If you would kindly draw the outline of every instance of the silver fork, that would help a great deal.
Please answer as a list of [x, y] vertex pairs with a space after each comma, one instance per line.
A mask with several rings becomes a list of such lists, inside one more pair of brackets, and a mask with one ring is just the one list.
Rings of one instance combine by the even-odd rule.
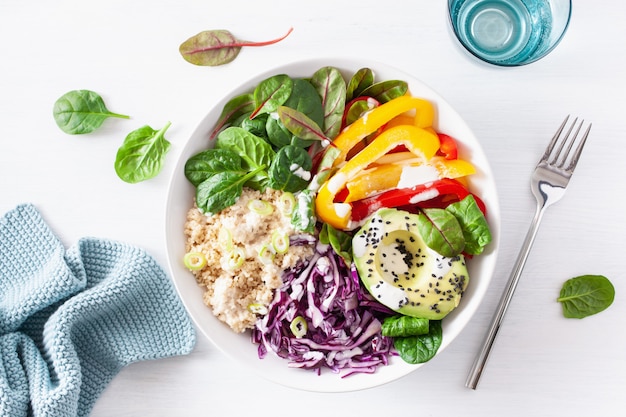
[[521, 249], [484, 341], [467, 378], [466, 387], [476, 389], [504, 317], [512, 298], [536, 235], [540, 222], [547, 207], [560, 200], [563, 195], [579, 159], [591, 128], [590, 123], [572, 154], [572, 150], [584, 122], [583, 120], [577, 125], [578, 118], [575, 119], [564, 135], [562, 135], [570, 116], [567, 116], [555, 134], [531, 176], [531, 190], [537, 201], [537, 206], [535, 214]]

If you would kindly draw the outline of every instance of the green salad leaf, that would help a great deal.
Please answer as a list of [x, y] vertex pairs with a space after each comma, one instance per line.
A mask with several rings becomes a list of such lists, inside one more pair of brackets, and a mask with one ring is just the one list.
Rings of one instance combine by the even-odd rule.
[[122, 146], [118, 149], [114, 165], [117, 175], [124, 181], [130, 183], [135, 183], [155, 177], [162, 169], [166, 155], [170, 147], [170, 142], [165, 139], [165, 133], [172, 123], [168, 122], [161, 130], [156, 130], [146, 125], [132, 132], [126, 137]]
[[403, 337], [423, 335], [429, 333], [429, 320], [424, 318], [420, 318], [401, 315], [386, 317], [382, 324], [382, 335], [389, 337]]
[[445, 209], [435, 208], [422, 209], [418, 217], [418, 222], [417, 226], [421, 236], [429, 247], [444, 256], [450, 257], [455, 256], [463, 251], [465, 244], [462, 228], [454, 215]]
[[491, 242], [492, 238], [489, 226], [483, 214], [479, 208], [474, 197], [470, 194], [462, 200], [451, 204], [445, 209], [455, 216], [461, 227], [465, 241], [464, 252], [471, 255], [477, 255], [481, 254], [486, 246]]
[[101, 96], [95, 92], [88, 90], [74, 90], [66, 93], [55, 102], [53, 109], [53, 116], [56, 123], [65, 133], [72, 134], [83, 134], [90, 133], [99, 128], [106, 119], [111, 117], [129, 119], [129, 116], [115, 113], [108, 110]]
[[615, 295], [615, 290], [613, 285], [607, 277], [600, 275], [584, 275], [569, 279], [563, 285], [557, 300], [562, 306], [563, 315], [567, 318], [576, 318], [581, 319], [598, 313], [606, 309], [613, 303]]
[[434, 357], [441, 345], [442, 341], [442, 328], [440, 320], [431, 320], [429, 323], [429, 329], [428, 333], [420, 335], [403, 337], [397, 337], [393, 338], [394, 346], [403, 360], [410, 364], [415, 364], [427, 362]]

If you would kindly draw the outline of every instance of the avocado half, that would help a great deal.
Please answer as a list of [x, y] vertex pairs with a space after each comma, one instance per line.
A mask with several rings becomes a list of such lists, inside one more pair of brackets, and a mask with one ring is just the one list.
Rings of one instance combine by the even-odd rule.
[[418, 230], [418, 214], [413, 214], [399, 209], [385, 208], [377, 211], [361, 228], [353, 237], [353, 251], [354, 261], [361, 280], [371, 295], [378, 301], [389, 308], [404, 315], [435, 320], [441, 319], [457, 307], [468, 284], [469, 278], [464, 256], [446, 257], [441, 255], [427, 246]]

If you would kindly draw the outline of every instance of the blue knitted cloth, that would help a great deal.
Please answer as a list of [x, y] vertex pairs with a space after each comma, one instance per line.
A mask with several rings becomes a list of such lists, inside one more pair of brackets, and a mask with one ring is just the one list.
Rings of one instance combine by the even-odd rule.
[[114, 376], [126, 365], [133, 362], [189, 353], [195, 344], [195, 331], [169, 279], [155, 260], [142, 250], [120, 242], [91, 238], [83, 238], [67, 250], [53, 233], [33, 205], [24, 204], [5, 214], [0, 220], [0, 416], [69, 417], [88, 415], [98, 397]]

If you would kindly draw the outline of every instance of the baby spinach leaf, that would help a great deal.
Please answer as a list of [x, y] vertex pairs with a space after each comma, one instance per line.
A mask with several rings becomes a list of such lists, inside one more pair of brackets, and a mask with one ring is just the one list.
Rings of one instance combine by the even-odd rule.
[[387, 102], [395, 98], [405, 95], [408, 90], [408, 86], [407, 82], [399, 80], [387, 80], [372, 85], [361, 92], [361, 95], [374, 98], [382, 104]]
[[314, 208], [315, 193], [311, 190], [305, 189], [296, 194], [297, 203], [291, 217], [291, 223], [296, 230], [307, 233], [312, 234], [315, 232], [316, 220]]
[[212, 139], [226, 126], [232, 123], [244, 114], [250, 114], [254, 109], [254, 98], [252, 93], [246, 93], [231, 99], [226, 103], [222, 111], [214, 129], [211, 134], [210, 139]]
[[418, 217], [417, 225], [419, 232], [427, 246], [442, 255], [448, 257], [456, 256], [463, 251], [465, 244], [463, 232], [459, 223], [454, 215], [444, 209], [436, 208], [428, 208], [421, 211]]
[[442, 341], [442, 328], [440, 320], [431, 320], [429, 324], [429, 330], [427, 334], [404, 337], [396, 337], [393, 339], [394, 345], [400, 356], [405, 362], [412, 364], [425, 363], [434, 357], [441, 345]]
[[277, 148], [280, 148], [287, 145], [291, 144], [294, 140], [294, 135], [287, 129], [279, 118], [278, 113], [274, 113], [267, 118], [266, 125], [266, 130], [269, 142]]
[[126, 137], [122, 146], [118, 149], [115, 161], [115, 170], [118, 176], [124, 181], [130, 183], [135, 183], [155, 177], [161, 170], [167, 153], [170, 147], [170, 142], [163, 136], [172, 123], [168, 122], [163, 128], [157, 131], [146, 125], [132, 132]]
[[280, 74], [271, 77], [260, 82], [255, 89], [253, 93], [255, 109], [249, 118], [254, 118], [258, 115], [264, 113], [270, 113], [274, 112], [289, 99], [293, 89], [293, 81], [288, 75]]
[[577, 318], [581, 319], [598, 313], [606, 309], [613, 303], [615, 295], [615, 290], [613, 285], [607, 277], [600, 275], [584, 275], [567, 280], [563, 285], [557, 300], [562, 304], [563, 314], [566, 318]]
[[55, 103], [53, 109], [53, 116], [57, 125], [66, 133], [71, 134], [81, 134], [90, 133], [99, 128], [106, 119], [110, 117], [129, 119], [129, 116], [111, 112], [107, 109], [101, 96], [93, 91], [87, 90], [74, 90], [68, 92], [59, 98]]
[[193, 156], [187, 160], [184, 168], [184, 172], [187, 179], [196, 187], [211, 176], [218, 173], [226, 171], [236, 172], [240, 172], [241, 175], [245, 174], [242, 165], [242, 161], [238, 154], [232, 151], [225, 149], [208, 149]]
[[446, 209], [454, 215], [459, 223], [463, 232], [465, 244], [464, 252], [471, 255], [478, 255], [482, 253], [484, 249], [492, 240], [492, 236], [489, 227], [485, 218], [478, 206], [474, 197], [470, 194], [461, 201], [450, 204]]
[[271, 163], [275, 154], [270, 145], [262, 139], [239, 127], [230, 127], [219, 133], [215, 146], [216, 149], [224, 149], [229, 150], [239, 155], [243, 162], [243, 168], [247, 171], [252, 171], [262, 167], [268, 167]]
[[334, 251], [345, 260], [346, 264], [349, 265], [352, 263], [352, 236], [341, 230], [336, 229], [332, 226], [324, 222], [319, 234], [319, 239], [322, 244], [330, 244]]
[[179, 52], [185, 60], [195, 65], [204, 66], [216, 66], [226, 64], [234, 60], [240, 52], [242, 47], [254, 47], [270, 45], [280, 42], [284, 39], [292, 32], [293, 28], [292, 28], [283, 36], [269, 41], [261, 42], [254, 42], [239, 40], [229, 30], [210, 30], [201, 32], [188, 39], [180, 45]]
[[268, 172], [269, 178], [268, 186], [276, 190], [281, 190], [291, 192], [296, 192], [306, 188], [311, 177], [312, 161], [310, 155], [303, 148], [293, 145], [288, 145], [278, 150], [271, 164]]
[[423, 335], [429, 333], [429, 320], [424, 318], [420, 318], [401, 315], [386, 317], [382, 324], [382, 335], [389, 337], [403, 337]]
[[321, 126], [324, 121], [324, 111], [321, 99], [316, 89], [309, 81], [301, 79], [293, 80], [293, 87], [292, 92], [288, 99], [284, 104], [284, 106], [289, 107], [298, 111], [307, 116], [317, 124]]
[[312, 84], [321, 98], [324, 116], [323, 123], [318, 123], [323, 129], [325, 135], [330, 138], [336, 137], [340, 132], [346, 99], [346, 84], [344, 79], [339, 70], [333, 67], [323, 67], [314, 73], [311, 79]]
[[207, 214], [215, 214], [235, 204], [243, 192], [243, 187], [246, 182], [257, 174], [258, 170], [256, 170], [242, 176], [241, 173], [229, 171], [218, 173], [210, 177], [199, 185], [196, 190], [196, 204], [200, 210]]
[[277, 112], [281, 122], [292, 134], [298, 138], [309, 141], [320, 140], [329, 140], [321, 129], [318, 124], [304, 114], [294, 109], [284, 106], [279, 107]]
[[346, 96], [346, 101], [349, 101], [362, 95], [362, 91], [374, 84], [374, 75], [371, 69], [367, 68], [361, 68], [353, 75], [348, 83], [347, 87]]

